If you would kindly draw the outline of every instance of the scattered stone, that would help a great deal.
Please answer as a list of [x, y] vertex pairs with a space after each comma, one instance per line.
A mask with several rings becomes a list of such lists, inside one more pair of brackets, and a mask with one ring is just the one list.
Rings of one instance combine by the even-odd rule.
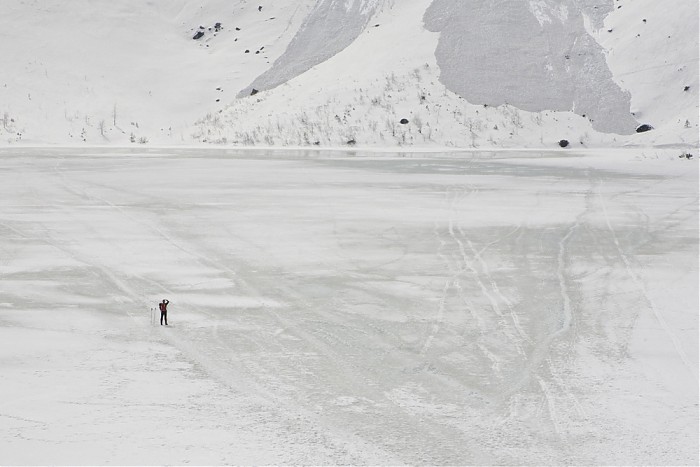
[[250, 95], [252, 96], [257, 94], [258, 93], [260, 92], [256, 89], [254, 87], [251, 91]]
[[242, 29], [238, 27], [235, 28], [236, 31], [240, 31]]
[[405, 125], [409, 123], [409, 120], [405, 118], [403, 118], [400, 120], [400, 124]]
[[644, 22], [642, 23], [647, 23], [647, 20], [645, 19], [641, 20]]
[[641, 133], [649, 131], [654, 129], [654, 127], [648, 124], [642, 124], [636, 128], [636, 132], [639, 133]]
[[250, 53], [250, 50], [248, 49], [246, 49], [244, 53], [246, 54]]
[[683, 90], [685, 91], [689, 91], [690, 90], [690, 86], [686, 85]]
[[258, 10], [259, 12], [262, 11], [263, 7], [262, 6], [258, 6]]
[[214, 27], [215, 31], [219, 32], [222, 28], [222, 23], [218, 22], [216, 22]]
[[354, 146], [356, 144], [356, 140], [355, 139], [352, 139], [348, 140], [346, 144], [352, 146]]
[[558, 143], [560, 147], [565, 148], [569, 146], [569, 141], [564, 139], [560, 140], [559, 143]]
[[198, 31], [193, 37], [192, 39], [195, 40], [197, 40], [203, 37], [204, 36], [204, 32], [202, 31]]

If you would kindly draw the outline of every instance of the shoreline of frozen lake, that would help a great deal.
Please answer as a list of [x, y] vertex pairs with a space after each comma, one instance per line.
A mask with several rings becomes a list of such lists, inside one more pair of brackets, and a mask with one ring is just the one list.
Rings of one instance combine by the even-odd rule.
[[[676, 150], [646, 149], [595, 153], [553, 152], [542, 158], [536, 152], [390, 156], [353, 150], [354, 156], [247, 151], [233, 158], [230, 151], [138, 148], [142, 154], [125, 154], [112, 148], [56, 149], [1, 148], [0, 153], [0, 421], [0, 464], [698, 464], [698, 161], [677, 158]], [[170, 327], [151, 326], [150, 311], [162, 297], [171, 299]]]

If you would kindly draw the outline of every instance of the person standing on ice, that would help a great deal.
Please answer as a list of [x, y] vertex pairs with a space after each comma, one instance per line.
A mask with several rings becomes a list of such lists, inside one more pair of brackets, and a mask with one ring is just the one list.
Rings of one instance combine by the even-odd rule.
[[167, 305], [169, 304], [169, 300], [163, 299], [163, 301], [159, 304], [159, 308], [161, 312], [160, 323], [162, 326], [163, 324], [164, 319], [166, 327], [168, 325], [167, 320]]

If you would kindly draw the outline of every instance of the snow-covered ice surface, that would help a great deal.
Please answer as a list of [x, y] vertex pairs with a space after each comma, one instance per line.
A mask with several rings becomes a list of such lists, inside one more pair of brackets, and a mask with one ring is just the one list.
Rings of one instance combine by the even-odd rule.
[[[432, 155], [191, 150], [127, 151], [13, 148], [0, 150], [0, 464], [223, 464], [698, 464], [698, 162], [648, 150], [593, 154], [517, 152]], [[150, 310], [162, 298], [170, 299], [170, 327], [151, 326]]]

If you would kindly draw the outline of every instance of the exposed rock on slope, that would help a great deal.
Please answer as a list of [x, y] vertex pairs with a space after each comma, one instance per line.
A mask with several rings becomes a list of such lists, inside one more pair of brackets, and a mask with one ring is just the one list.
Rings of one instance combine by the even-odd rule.
[[[442, 73], [440, 79], [448, 88], [472, 103], [493, 105], [510, 104], [521, 109], [534, 112], [546, 110], [571, 111], [590, 119], [595, 130], [609, 133], [631, 134], [638, 124], [630, 114], [630, 94], [622, 91], [613, 80], [602, 49], [584, 28], [584, 11], [573, 1], [554, 2], [541, 0], [526, 2], [519, 0], [500, 1], [495, 6], [492, 2], [453, 0], [436, 0], [426, 12], [425, 19], [427, 28], [441, 33], [436, 55]], [[601, 6], [596, 10], [600, 13], [605, 7]]]
[[276, 87], [305, 72], [314, 66], [327, 60], [342, 51], [354, 41], [364, 30], [372, 16], [384, 0], [320, 0], [303, 24], [285, 52], [267, 71], [253, 81], [250, 86], [241, 91], [238, 97], [250, 95], [251, 89], [268, 90]]

